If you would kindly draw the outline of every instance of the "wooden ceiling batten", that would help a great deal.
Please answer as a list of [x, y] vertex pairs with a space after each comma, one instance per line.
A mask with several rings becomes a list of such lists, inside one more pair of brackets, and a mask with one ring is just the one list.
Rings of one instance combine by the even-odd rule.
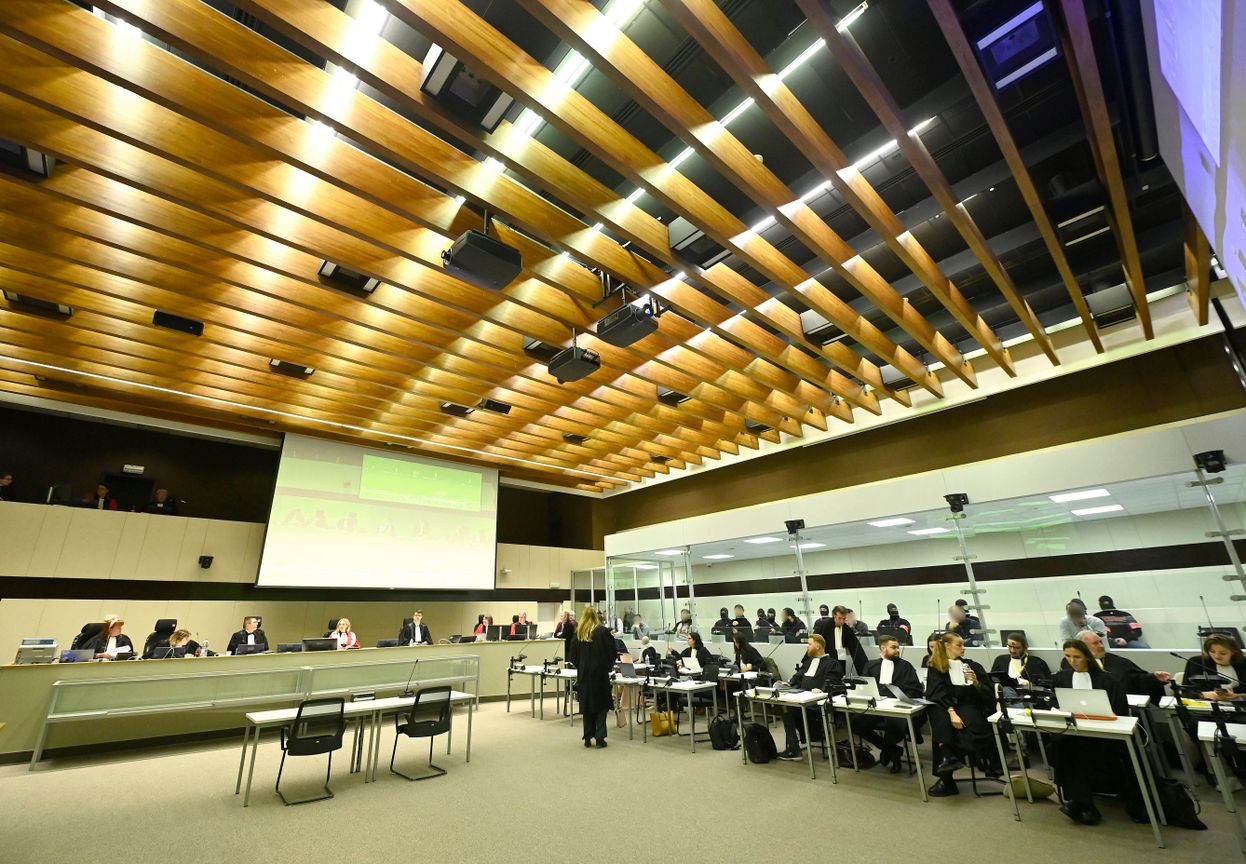
[[839, 20], [819, 0], [796, 0], [812, 25], [827, 43], [839, 65], [897, 143], [900, 150], [926, 185], [1010, 306], [1051, 362], [1057, 366], [1060, 362], [1050, 338], [1025, 299], [1021, 294], [963, 203], [958, 201], [950, 183], [918, 136], [909, 133], [899, 106], [852, 35], [839, 29]]
[[1199, 326], [1206, 326], [1209, 320], [1211, 269], [1209, 242], [1187, 204], [1182, 204], [1184, 230], [1183, 249], [1187, 287], [1187, 295], [1193, 312]]

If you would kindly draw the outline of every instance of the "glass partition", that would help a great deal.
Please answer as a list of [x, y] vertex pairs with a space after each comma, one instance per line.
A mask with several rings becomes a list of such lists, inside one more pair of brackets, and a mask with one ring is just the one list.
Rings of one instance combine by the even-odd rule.
[[[606, 577], [620, 612], [633, 605], [652, 630], [668, 630], [686, 607], [707, 639], [722, 607], [732, 616], [738, 602], [751, 622], [773, 608], [779, 621], [788, 607], [811, 628], [822, 604], [848, 606], [871, 632], [890, 622], [889, 603], [920, 645], [928, 634], [948, 627], [951, 606], [959, 599], [979, 621], [979, 638], [993, 647], [1001, 645], [1000, 630], [1024, 630], [1034, 647], [1057, 648], [1069, 630], [1067, 604], [1078, 599], [1110, 625], [1117, 651], [1143, 646], [1186, 651], [1198, 645], [1198, 629], [1209, 625], [1240, 628], [1246, 625], [1246, 587], [1224, 544], [1223, 532], [1239, 538], [1246, 520], [1246, 466], [1232, 466], [1210, 478], [1223, 529], [1214, 516], [1196, 471], [994, 501], [972, 501], [957, 515], [945, 504], [874, 519], [805, 527], [798, 536], [810, 597], [803, 597], [795, 544], [783, 530], [609, 559]], [[969, 570], [981, 593], [973, 595]]]

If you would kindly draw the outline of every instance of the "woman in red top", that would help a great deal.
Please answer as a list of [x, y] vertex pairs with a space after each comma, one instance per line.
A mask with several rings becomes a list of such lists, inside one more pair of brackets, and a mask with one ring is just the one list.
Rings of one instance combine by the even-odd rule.
[[479, 613], [477, 623], [473, 630], [473, 635], [481, 635], [486, 633], [487, 626], [485, 623], [485, 615]]
[[347, 618], [340, 618], [334, 636], [337, 638], [339, 650], [357, 648], [361, 647], [358, 639], [351, 629], [351, 621]]

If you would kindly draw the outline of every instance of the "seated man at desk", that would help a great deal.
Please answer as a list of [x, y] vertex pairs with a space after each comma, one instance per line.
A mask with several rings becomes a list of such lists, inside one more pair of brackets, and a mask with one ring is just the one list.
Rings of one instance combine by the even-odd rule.
[[993, 662], [991, 673], [997, 675], [1005, 675], [1008, 680], [1007, 686], [1017, 689], [1028, 687], [1031, 681], [1046, 682], [1051, 679], [1051, 670], [1041, 657], [1033, 656], [1029, 653], [1028, 641], [1024, 634], [1014, 631], [1007, 636], [1007, 653], [997, 656]]
[[1103, 622], [1114, 647], [1132, 649], [1147, 649], [1151, 647], [1144, 639], [1141, 625], [1133, 615], [1125, 610], [1117, 609], [1111, 596], [1103, 595], [1098, 598], [1099, 608], [1097, 616]]
[[[806, 654], [786, 685], [795, 689], [817, 693], [825, 693], [842, 683], [842, 667], [835, 659], [827, 655], [825, 641], [814, 633], [808, 637]], [[784, 750], [778, 754], [778, 758], [789, 762], [802, 759], [803, 708], [790, 707], [785, 710], [783, 717], [786, 736], [786, 745]], [[808, 716], [810, 741], [805, 743], [811, 747], [822, 740], [823, 732], [820, 713], [809, 712]]]
[[227, 648], [227, 654], [235, 654], [239, 646], [245, 645], [252, 646], [256, 645], [263, 646], [260, 650], [267, 650], [268, 642], [263, 630], [258, 628], [262, 619], [258, 616], [249, 616], [243, 619], [243, 628], [231, 635]]
[[[1077, 640], [1085, 644], [1100, 667], [1121, 684], [1127, 694], [1144, 695], [1156, 700], [1163, 695], [1163, 686], [1171, 680], [1171, 674], [1165, 671], [1147, 672], [1131, 660], [1121, 655], [1108, 652], [1106, 644], [1099, 634], [1090, 630], [1077, 633]], [[1062, 668], [1066, 668], [1067, 660], [1062, 662]]]
[[[1121, 792], [1126, 804], [1126, 810], [1135, 821], [1148, 822], [1137, 784], [1131, 774], [1124, 770], [1124, 752], [1118, 743], [1068, 734], [1050, 736], [1051, 764], [1065, 803], [1059, 808], [1062, 813], [1079, 824], [1094, 825], [1102, 819], [1093, 802], [1093, 791], [1108, 788]], [[1054, 677], [1055, 688], [1107, 691], [1113, 712], [1119, 717], [1130, 716], [1126, 694], [1120, 683], [1098, 665], [1089, 648], [1079, 640], [1066, 640], [1063, 646], [1065, 666]]]
[[398, 639], [400, 645], [429, 645], [434, 644], [427, 626], [423, 624], [423, 611], [418, 609], [413, 612], [411, 620], [403, 623]]
[[[879, 658], [870, 661], [865, 665], [864, 675], [877, 681], [880, 694], [885, 698], [892, 696], [889, 686], [894, 687], [910, 698], [920, 698], [925, 690], [912, 664], [902, 658], [898, 639], [891, 635], [883, 635], [879, 642]], [[890, 773], [899, 773], [902, 769], [902, 744], [907, 733], [907, 722], [901, 718], [855, 713], [850, 716], [851, 727], [859, 736], [879, 749], [879, 765], [890, 766]]]
[[525, 611], [512, 616], [512, 623], [505, 632], [505, 639], [510, 640], [526, 640], [528, 637], [528, 624]]
[[178, 504], [175, 498], [170, 497], [167, 489], [161, 488], [155, 490], [153, 499], [144, 506], [142, 512], [157, 515], [179, 515]]
[[1059, 630], [1061, 638], [1065, 640], [1071, 640], [1076, 639], [1079, 632], [1088, 630], [1093, 632], [1102, 638], [1108, 638], [1108, 632], [1103, 621], [1097, 617], [1088, 613], [1085, 603], [1079, 598], [1073, 598], [1066, 606], [1066, 616], [1059, 622]]
[[733, 617], [730, 622], [733, 630], [738, 629], [751, 631], [752, 626], [745, 614], [744, 607], [740, 604], [735, 604], [733, 612]]
[[125, 620], [116, 615], [105, 616], [103, 629], [92, 639], [82, 647], [95, 651], [95, 659], [114, 660], [130, 660], [138, 658], [133, 645], [129, 637], [122, 632], [125, 624]]

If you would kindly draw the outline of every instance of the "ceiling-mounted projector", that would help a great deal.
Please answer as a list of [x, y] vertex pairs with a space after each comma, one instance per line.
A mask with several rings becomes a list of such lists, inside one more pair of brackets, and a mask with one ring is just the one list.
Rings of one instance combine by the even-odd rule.
[[589, 349], [579, 347], [574, 345], [561, 351], [550, 360], [548, 367], [549, 373], [555, 377], [560, 384], [580, 380], [592, 374], [600, 369], [601, 361], [600, 355]]
[[519, 275], [522, 269], [522, 256], [519, 250], [477, 230], [469, 230], [455, 240], [451, 247], [442, 254], [443, 263], [447, 269], [473, 283], [495, 290], [505, 287]]
[[626, 304], [615, 310], [600, 320], [596, 327], [596, 335], [604, 341], [617, 347], [627, 347], [655, 332], [658, 328], [658, 323], [652, 304], [646, 303], [641, 306]]

